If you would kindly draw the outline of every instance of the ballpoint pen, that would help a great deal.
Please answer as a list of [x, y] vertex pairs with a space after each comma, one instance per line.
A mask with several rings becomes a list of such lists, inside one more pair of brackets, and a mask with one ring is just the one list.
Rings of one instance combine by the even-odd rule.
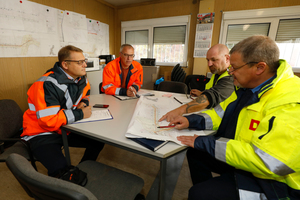
[[132, 86], [130, 86], [131, 90], [133, 93], [135, 97], [139, 98], [141, 96], [137, 94], [133, 91], [135, 90], [132, 90]]

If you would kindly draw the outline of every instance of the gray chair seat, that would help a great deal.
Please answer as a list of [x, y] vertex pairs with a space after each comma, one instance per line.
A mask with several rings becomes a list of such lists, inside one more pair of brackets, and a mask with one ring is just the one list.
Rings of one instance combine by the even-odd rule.
[[51, 200], [61, 200], [65, 199], [76, 200], [100, 200], [104, 199], [115, 200], [133, 200], [135, 197], [141, 190], [144, 184], [143, 180], [139, 177], [134, 175], [95, 161], [86, 161], [79, 164], [78, 167], [83, 171], [87, 173], [88, 182], [85, 187], [80, 186], [70, 182], [47, 176], [36, 171], [23, 156], [16, 154], [11, 154], [6, 161], [7, 166], [25, 190], [28, 195], [36, 199]]

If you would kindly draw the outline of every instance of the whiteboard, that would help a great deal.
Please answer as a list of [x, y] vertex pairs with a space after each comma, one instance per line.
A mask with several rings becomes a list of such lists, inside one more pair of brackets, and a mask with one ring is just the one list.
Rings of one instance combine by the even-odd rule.
[[96, 57], [109, 54], [109, 25], [96, 20], [85, 18], [87, 16], [70, 11], [61, 10], [40, 4], [24, 0], [23, 1], [17, 0], [0, 0], [0, 57], [49, 57], [54, 56], [56, 57], [60, 48], [69, 44], [80, 48], [90, 57]]

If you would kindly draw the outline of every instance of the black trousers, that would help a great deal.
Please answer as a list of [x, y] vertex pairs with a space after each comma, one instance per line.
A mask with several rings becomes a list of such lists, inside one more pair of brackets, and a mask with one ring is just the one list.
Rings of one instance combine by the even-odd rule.
[[[193, 187], [189, 191], [189, 200], [225, 200], [232, 200], [239, 199], [237, 187], [236, 186], [234, 172], [235, 168], [223, 162], [217, 160], [208, 153], [191, 148], [189, 148], [187, 152], [187, 157], [191, 176], [193, 184]], [[212, 172], [220, 174], [220, 176], [216, 177], [212, 177], [211, 171]]]
[[[29, 141], [33, 154], [37, 159], [40, 162], [47, 168], [49, 176], [57, 176], [61, 170], [67, 167], [67, 162], [62, 150], [63, 143], [62, 136], [58, 134], [51, 134], [47, 135], [37, 136], [29, 140]], [[86, 148], [85, 152], [80, 162], [88, 160], [96, 160], [100, 152], [104, 148], [104, 143], [90, 139], [90, 138], [85, 137], [75, 134], [70, 133], [67, 137], [68, 139], [68, 143], [70, 147], [77, 147]]]

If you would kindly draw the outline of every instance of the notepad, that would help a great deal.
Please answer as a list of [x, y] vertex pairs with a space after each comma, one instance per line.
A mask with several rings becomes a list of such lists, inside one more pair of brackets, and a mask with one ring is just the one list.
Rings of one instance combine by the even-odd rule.
[[114, 97], [122, 101], [124, 100], [137, 99], [137, 97], [133, 97], [123, 96], [119, 96], [113, 95]]
[[92, 115], [88, 118], [80, 120], [79, 120], [73, 123], [83, 123], [96, 121], [107, 120], [113, 119], [113, 118], [109, 110], [110, 109], [97, 109], [92, 111]]

